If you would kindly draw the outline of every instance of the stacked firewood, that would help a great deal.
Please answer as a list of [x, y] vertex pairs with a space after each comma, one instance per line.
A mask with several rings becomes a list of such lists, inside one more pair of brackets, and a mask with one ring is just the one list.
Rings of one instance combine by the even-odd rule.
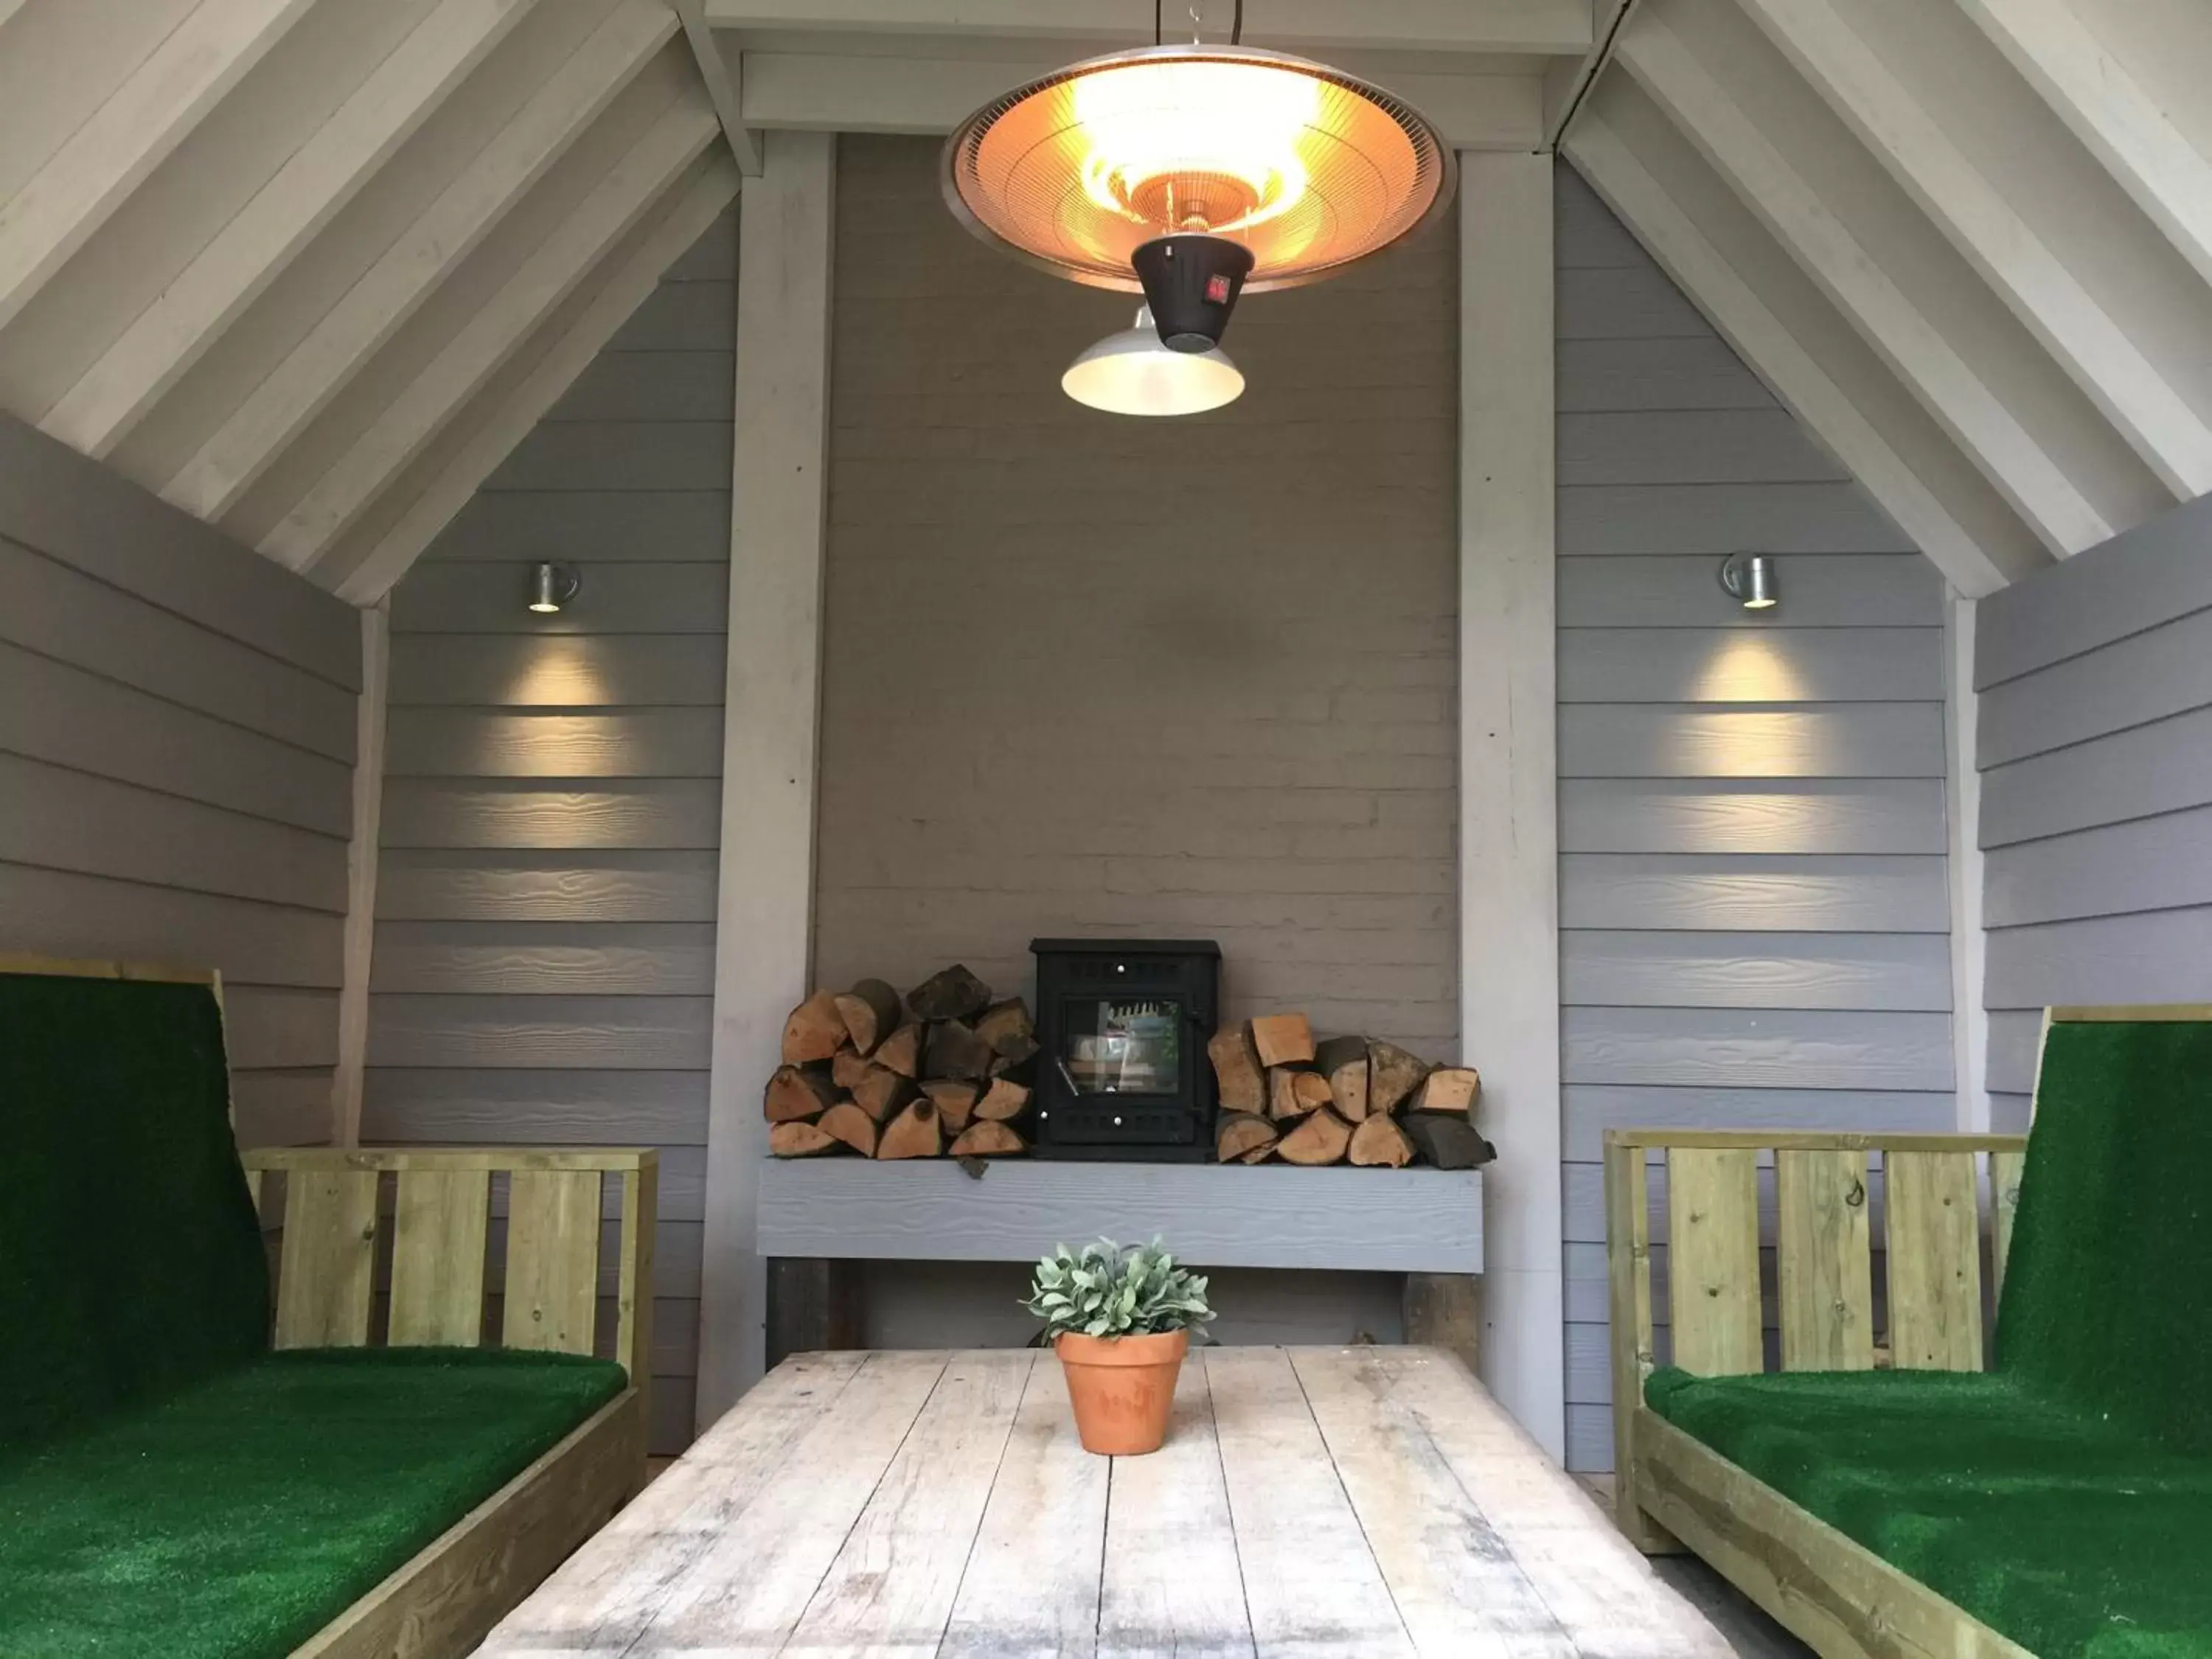
[[1030, 1107], [1030, 1067], [1037, 1051], [1031, 1012], [1021, 999], [995, 1000], [989, 988], [963, 965], [951, 966], [931, 976], [903, 997], [882, 979], [865, 978], [843, 993], [819, 990], [791, 1012], [783, 1030], [780, 1066], [767, 1085], [763, 1101], [773, 1155], [800, 1157], [845, 1151], [882, 1159], [1018, 1154], [1029, 1147], [1017, 1124]]
[[1480, 1082], [1474, 1068], [1434, 1065], [1395, 1044], [1358, 1036], [1334, 1036], [1317, 1043], [1304, 1012], [1264, 1016], [1218, 1034], [1208, 1045], [1218, 1085], [1216, 1160], [1255, 1164], [1278, 1158], [1296, 1164], [1401, 1167], [1419, 1162], [1453, 1170], [1491, 1162], [1495, 1151], [1471, 1123]]

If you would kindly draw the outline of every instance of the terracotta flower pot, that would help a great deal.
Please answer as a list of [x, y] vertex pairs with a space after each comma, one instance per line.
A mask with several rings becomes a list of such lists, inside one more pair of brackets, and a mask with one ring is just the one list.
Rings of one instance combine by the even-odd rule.
[[1158, 1449], [1166, 1437], [1178, 1374], [1189, 1342], [1188, 1330], [1102, 1339], [1069, 1332], [1057, 1337], [1054, 1346], [1061, 1362], [1081, 1443], [1089, 1452], [1115, 1455], [1143, 1455]]

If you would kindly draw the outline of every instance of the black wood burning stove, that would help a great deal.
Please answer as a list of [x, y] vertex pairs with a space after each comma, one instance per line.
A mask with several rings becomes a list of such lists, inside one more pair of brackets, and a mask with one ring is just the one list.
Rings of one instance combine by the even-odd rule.
[[1218, 1018], [1219, 946], [1206, 940], [1102, 940], [1040, 939], [1030, 945], [1036, 961], [1037, 1023], [1036, 1152], [1044, 1158], [1203, 1162], [1211, 1157], [1217, 1085], [1206, 1049]]

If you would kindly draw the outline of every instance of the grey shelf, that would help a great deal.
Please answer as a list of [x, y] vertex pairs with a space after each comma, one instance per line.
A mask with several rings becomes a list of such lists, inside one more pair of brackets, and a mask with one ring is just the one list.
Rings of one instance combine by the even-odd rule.
[[848, 1158], [764, 1161], [759, 1177], [758, 1250], [771, 1256], [1028, 1261], [1058, 1243], [1077, 1244], [1103, 1235], [1130, 1243], [1161, 1237], [1181, 1258], [1198, 1266], [1480, 1273], [1482, 1263], [1482, 1188], [1480, 1171], [997, 1160], [977, 1180], [951, 1160], [876, 1162]]

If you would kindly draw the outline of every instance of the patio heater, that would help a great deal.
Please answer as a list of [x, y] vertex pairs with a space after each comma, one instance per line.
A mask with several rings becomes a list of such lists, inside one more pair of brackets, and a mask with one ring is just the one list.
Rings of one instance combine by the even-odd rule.
[[1317, 62], [1241, 45], [1242, 5], [1230, 45], [1164, 45], [1157, 44], [1079, 62], [1013, 90], [981, 107], [953, 132], [942, 155], [942, 187], [949, 207], [979, 238], [1054, 275], [1087, 285], [1143, 294], [1155, 345], [1143, 351], [1119, 335], [1085, 352], [1063, 383], [1079, 400], [1124, 413], [1173, 414], [1218, 406], [1243, 388], [1218, 343], [1240, 296], [1320, 281], [1389, 246], [1444, 210], [1456, 183], [1454, 155], [1427, 120], [1382, 88]]

